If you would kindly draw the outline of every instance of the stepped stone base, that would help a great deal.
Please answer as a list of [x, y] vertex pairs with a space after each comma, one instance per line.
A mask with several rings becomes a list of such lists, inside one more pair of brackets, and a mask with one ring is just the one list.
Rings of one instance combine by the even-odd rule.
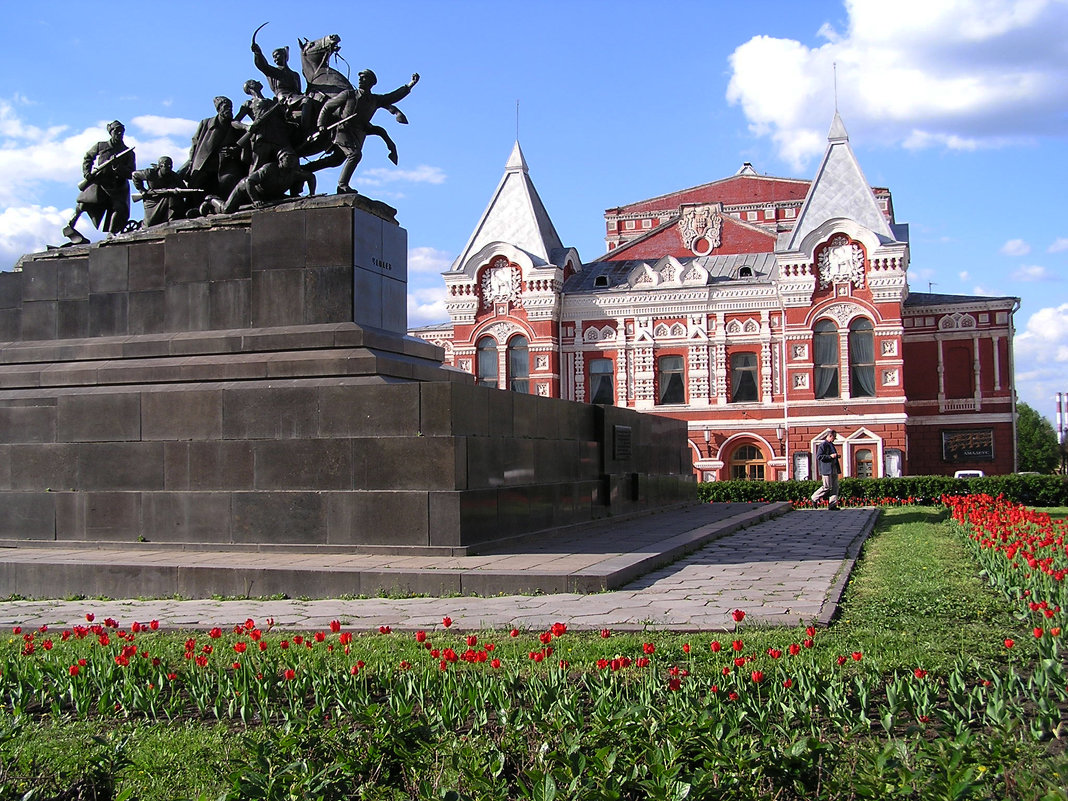
[[[631, 411], [545, 399], [453, 382], [364, 383], [378, 375], [247, 382], [234, 381], [0, 392], [0, 502], [7, 511], [0, 523], [0, 542], [113, 543], [328, 546], [370, 550], [431, 548], [459, 553], [490, 542], [692, 498], [692, 486], [683, 479], [677, 424]], [[631, 457], [614, 460], [611, 452], [620, 429], [629, 430]]]
[[0, 545], [82, 545], [156, 543], [178, 548], [297, 548], [463, 554], [512, 538], [693, 499], [685, 423], [612, 407], [600, 407], [473, 386], [473, 377], [441, 366], [441, 349], [404, 335], [405, 234], [391, 219], [346, 197], [308, 199], [268, 210], [166, 226], [100, 243], [23, 257], [21, 271], [0, 276], [0, 358]]

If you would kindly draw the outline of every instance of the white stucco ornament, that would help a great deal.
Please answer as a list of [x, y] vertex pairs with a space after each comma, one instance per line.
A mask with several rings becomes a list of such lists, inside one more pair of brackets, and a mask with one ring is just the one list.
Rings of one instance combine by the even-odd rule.
[[684, 206], [678, 225], [684, 245], [698, 256], [708, 255], [713, 249], [720, 246], [721, 240], [722, 217], [715, 207], [708, 205]]
[[851, 243], [846, 236], [835, 236], [820, 254], [818, 262], [820, 288], [825, 289], [833, 284], [851, 282], [858, 287], [864, 287], [864, 261], [863, 252], [858, 244]]
[[519, 268], [511, 264], [504, 257], [497, 257], [491, 264], [490, 268], [483, 273], [481, 285], [482, 305], [487, 308], [498, 302], [506, 302], [518, 306], [521, 289], [521, 277]]

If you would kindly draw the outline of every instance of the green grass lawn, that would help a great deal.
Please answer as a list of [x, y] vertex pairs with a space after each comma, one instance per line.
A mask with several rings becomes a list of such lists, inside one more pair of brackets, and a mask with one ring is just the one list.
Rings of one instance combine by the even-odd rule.
[[[552, 641], [553, 654], [538, 663], [526, 653], [544, 647], [535, 633], [482, 632], [506, 667], [497, 672], [482, 664], [441, 671], [411, 635], [356, 636], [351, 647], [367, 663], [368, 703], [340, 718], [327, 707], [299, 704], [265, 724], [197, 717], [187, 710], [170, 720], [151, 720], [97, 707], [81, 718], [42, 709], [19, 716], [0, 714], [0, 799], [58, 797], [78, 783], [96, 788], [98, 798], [173, 799], [200, 798], [548, 799], [817, 798], [1063, 798], [1068, 766], [1060, 741], [1035, 740], [1008, 725], [1000, 732], [973, 721], [955, 732], [937, 722], [919, 723], [919, 706], [891, 721], [862, 720], [866, 692], [885, 701], [885, 686], [920, 669], [929, 675], [930, 703], [944, 703], [949, 675], [990, 676], [1026, 671], [1038, 653], [1026, 621], [984, 582], [957, 529], [940, 507], [888, 508], [863, 550], [835, 622], [790, 664], [766, 652], [805, 641], [805, 630], [743, 625], [737, 635], [655, 633], [602, 636], [572, 631]], [[598, 670], [597, 660], [641, 656], [646, 642], [654, 647], [652, 672]], [[754, 670], [797, 681], [812, 709], [790, 694], [755, 685]], [[161, 636], [154, 648], [181, 666], [186, 634]], [[310, 670], [338, 670], [353, 660], [318, 648]], [[464, 635], [435, 631], [435, 646], [465, 649]], [[735, 637], [751, 659], [727, 675]], [[17, 660], [18, 638], [11, 637], [0, 657]], [[685, 683], [677, 693], [664, 689], [676, 674]], [[733, 686], [743, 696], [736, 702], [719, 703]], [[235, 641], [228, 634], [215, 642], [222, 653]], [[11, 693], [10, 677], [0, 677], [0, 692]], [[1008, 636], [1019, 642], [1010, 652], [1002, 644]], [[285, 634], [267, 634], [273, 649]], [[711, 641], [721, 642], [724, 651], [712, 653]]]

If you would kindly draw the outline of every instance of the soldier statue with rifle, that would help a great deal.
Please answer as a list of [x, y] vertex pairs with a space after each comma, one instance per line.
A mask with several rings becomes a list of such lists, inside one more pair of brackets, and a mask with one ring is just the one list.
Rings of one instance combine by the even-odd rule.
[[189, 208], [197, 205], [204, 194], [204, 190], [188, 188], [182, 178], [173, 168], [173, 161], [171, 156], [161, 156], [158, 162], [147, 169], [135, 171], [132, 175], [133, 185], [140, 194], [132, 196], [134, 201], [143, 200], [144, 208], [144, 227], [157, 225], [185, 217]]
[[85, 154], [82, 167], [84, 179], [79, 185], [80, 193], [76, 200], [75, 213], [62, 233], [74, 244], [86, 244], [89, 240], [77, 231], [75, 226], [82, 213], [88, 213], [98, 230], [113, 234], [123, 231], [130, 218], [130, 194], [129, 181], [136, 168], [134, 148], [126, 145], [123, 139], [125, 129], [122, 123], [116, 120], [106, 125], [110, 140], [98, 142]]

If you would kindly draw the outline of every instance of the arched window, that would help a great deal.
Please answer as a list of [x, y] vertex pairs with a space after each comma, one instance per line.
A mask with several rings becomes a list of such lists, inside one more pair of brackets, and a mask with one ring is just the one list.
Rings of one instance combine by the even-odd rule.
[[685, 403], [685, 390], [683, 376], [683, 358], [679, 356], [661, 356], [658, 361], [659, 373], [659, 390], [658, 403], [662, 405]]
[[477, 383], [482, 386], [498, 387], [498, 363], [497, 344], [494, 338], [487, 336], [480, 339], [477, 344]]
[[850, 378], [850, 396], [855, 397], [874, 397], [876, 392], [873, 333], [873, 326], [870, 320], [863, 318], [857, 318], [850, 324], [848, 338]]
[[860, 448], [855, 451], [854, 456], [854, 477], [859, 478], [872, 478], [874, 475], [874, 463], [872, 450], [869, 448]]
[[610, 405], [614, 403], [614, 388], [613, 384], [614, 364], [611, 359], [603, 358], [591, 359], [589, 363], [590, 383], [590, 402], [594, 404], [603, 404]]
[[839, 341], [837, 327], [830, 320], [820, 320], [813, 328], [814, 384], [815, 399], [836, 398], [840, 397], [838, 368], [839, 360]]
[[765, 462], [760, 449], [753, 445], [742, 445], [734, 450], [729, 461], [731, 480], [764, 480], [765, 474]]
[[526, 337], [520, 335], [510, 338], [507, 347], [508, 386], [513, 392], [529, 393], [529, 358], [528, 341]]
[[749, 352], [738, 352], [731, 355], [730, 363], [731, 403], [750, 402], [756, 402], [758, 398], [757, 365], [757, 357], [755, 353]]

